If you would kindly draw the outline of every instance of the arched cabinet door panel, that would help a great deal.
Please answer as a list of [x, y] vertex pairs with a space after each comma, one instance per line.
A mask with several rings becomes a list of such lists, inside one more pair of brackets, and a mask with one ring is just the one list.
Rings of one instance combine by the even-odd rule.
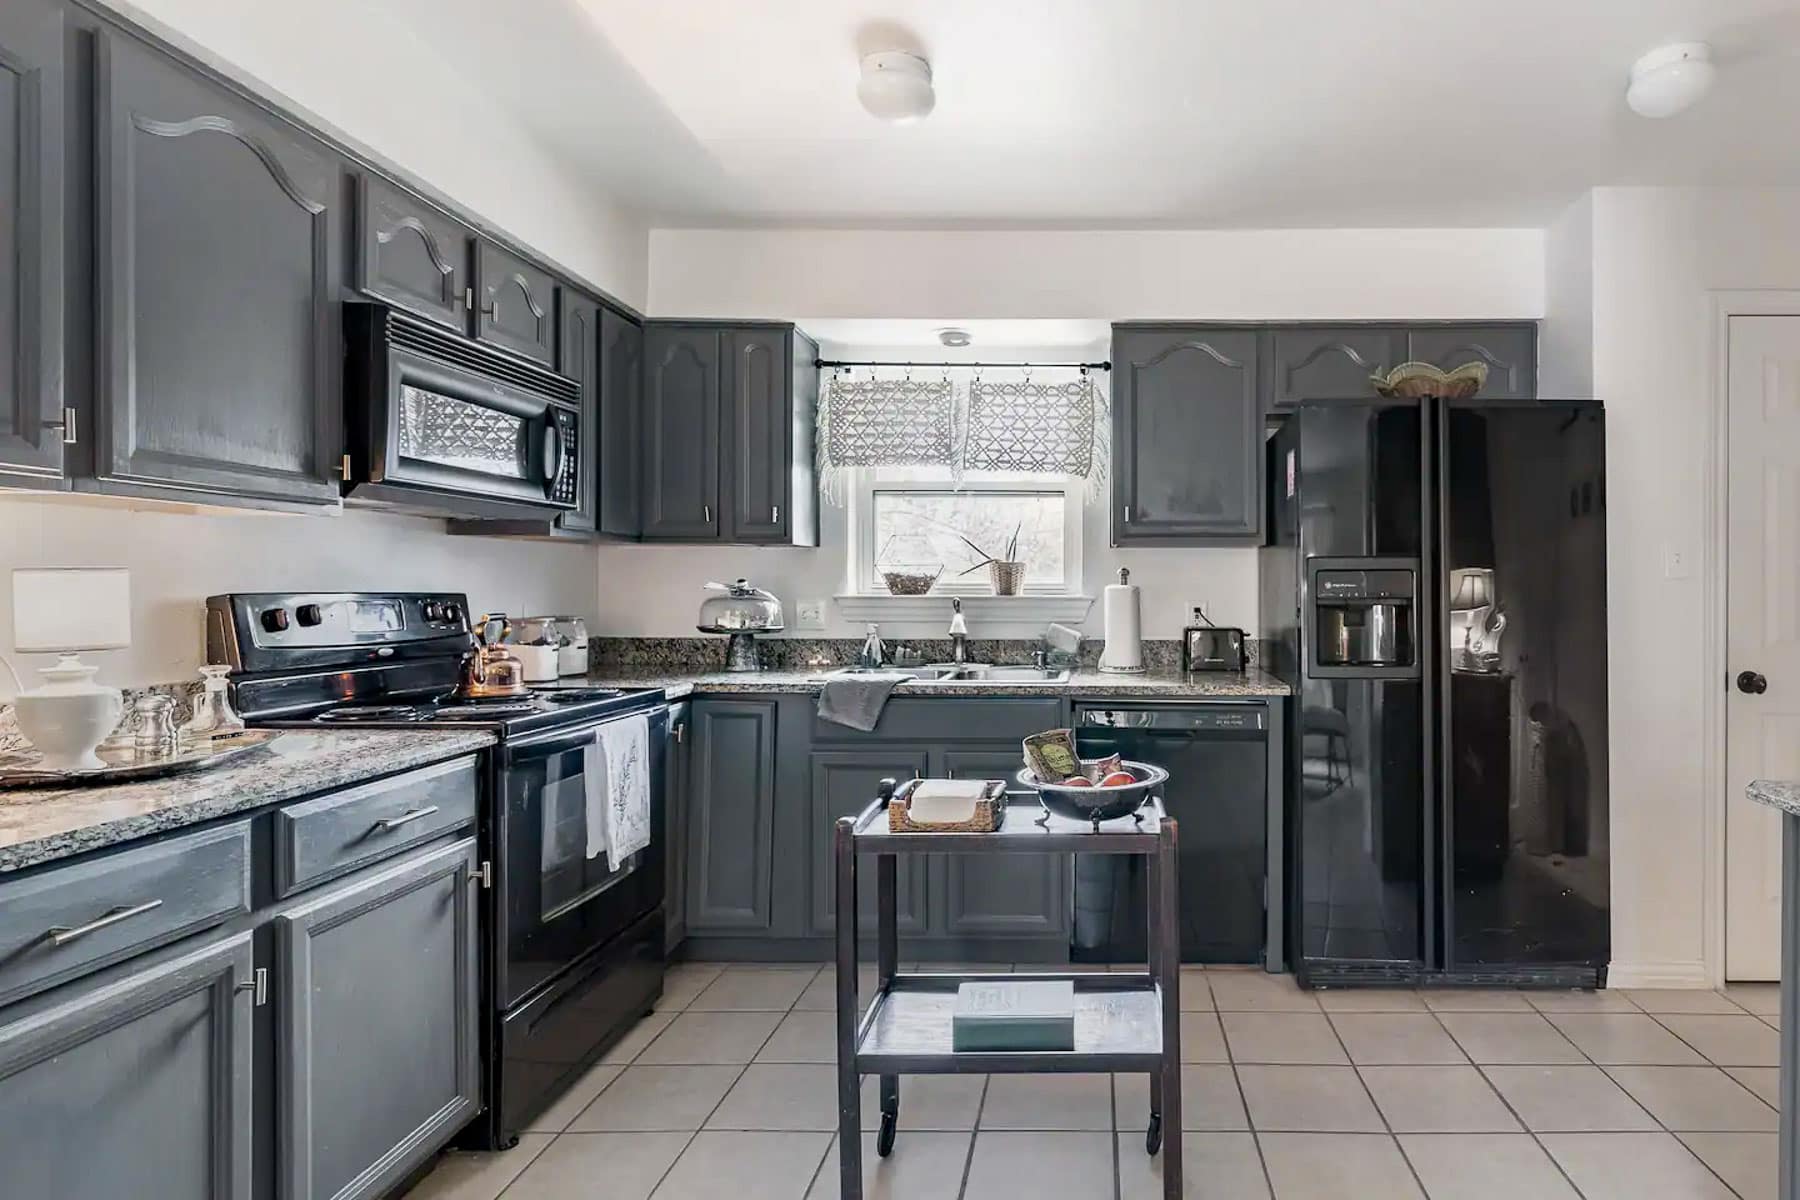
[[341, 278], [342, 167], [328, 149], [127, 36], [101, 32], [97, 45], [98, 396], [96, 475], [132, 485], [300, 502], [336, 502], [342, 443], [342, 363], [338, 295]]
[[62, 476], [64, 455], [62, 363], [63, 247], [63, 23], [61, 6], [53, 0], [8, 0], [0, 6], [0, 477], [19, 475], [39, 487]]
[[491, 242], [482, 240], [478, 252], [479, 300], [476, 317], [476, 337], [553, 368], [556, 348], [555, 283], [551, 276]]
[[1406, 352], [1406, 333], [1400, 327], [1372, 326], [1315, 327], [1276, 328], [1269, 334], [1270, 406], [1279, 411], [1305, 400], [1367, 399], [1376, 395], [1371, 376], [1388, 370], [1403, 360]]
[[1409, 334], [1409, 358], [1450, 370], [1475, 360], [1488, 366], [1488, 377], [1478, 396], [1484, 399], [1528, 399], [1537, 398], [1537, 330], [1534, 322], [1522, 322], [1485, 326], [1462, 325], [1414, 328]]
[[365, 173], [359, 178], [356, 286], [361, 292], [462, 333], [470, 332], [466, 289], [471, 286], [470, 257], [473, 235], [469, 228], [433, 206], [381, 178]]
[[654, 323], [645, 330], [645, 411], [643, 537], [716, 540], [720, 531], [720, 333], [716, 327]]
[[1263, 420], [1258, 382], [1259, 334], [1251, 328], [1116, 327], [1113, 342], [1113, 544], [1158, 545], [1250, 542], [1260, 536]]

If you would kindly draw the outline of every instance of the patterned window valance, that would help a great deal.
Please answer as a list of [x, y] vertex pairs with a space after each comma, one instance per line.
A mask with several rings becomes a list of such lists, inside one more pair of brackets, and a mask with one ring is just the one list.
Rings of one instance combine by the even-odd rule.
[[816, 455], [822, 489], [832, 493], [843, 469], [857, 467], [946, 466], [958, 474], [965, 470], [1086, 479], [1092, 488], [1104, 480], [1109, 454], [1107, 414], [1098, 379], [1086, 373], [1047, 380], [1026, 374], [1005, 378], [977, 375], [965, 384], [950, 381], [833, 374], [826, 378], [820, 397]]

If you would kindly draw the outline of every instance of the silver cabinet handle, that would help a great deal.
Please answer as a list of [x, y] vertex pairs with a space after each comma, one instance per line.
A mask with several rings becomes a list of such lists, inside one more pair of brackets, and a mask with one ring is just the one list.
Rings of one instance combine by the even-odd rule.
[[684, 743], [685, 737], [685, 724], [677, 724], [674, 729], [674, 738], [678, 745]]
[[75, 409], [71, 407], [64, 407], [61, 421], [44, 422], [44, 428], [59, 430], [62, 443], [69, 445], [77, 444], [78, 437], [77, 414]]
[[712, 523], [712, 518], [711, 509], [709, 504], [703, 504], [703, 521], [706, 523]]
[[98, 918], [83, 925], [74, 927], [58, 926], [51, 927], [47, 932], [50, 943], [54, 946], [60, 947], [125, 920], [149, 912], [162, 906], [164, 901], [159, 898], [133, 906], [116, 907]]
[[439, 807], [434, 805], [415, 809], [395, 817], [378, 820], [375, 824], [375, 830], [382, 832], [387, 832], [439, 812]]
[[1129, 505], [1123, 507], [1123, 519], [1124, 523], [1130, 523], [1131, 517], [1131, 510]]
[[772, 523], [778, 524], [780, 520], [780, 509], [779, 505], [772, 506]]

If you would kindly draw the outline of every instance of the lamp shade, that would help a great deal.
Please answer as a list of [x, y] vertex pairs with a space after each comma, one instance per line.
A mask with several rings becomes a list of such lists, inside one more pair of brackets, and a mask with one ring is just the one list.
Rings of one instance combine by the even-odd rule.
[[16, 651], [24, 653], [59, 653], [127, 648], [130, 644], [130, 572], [122, 568], [19, 568], [12, 571], [13, 643]]
[[1494, 582], [1492, 568], [1457, 568], [1452, 571], [1449, 606], [1452, 611], [1467, 611], [1490, 606], [1494, 603]]

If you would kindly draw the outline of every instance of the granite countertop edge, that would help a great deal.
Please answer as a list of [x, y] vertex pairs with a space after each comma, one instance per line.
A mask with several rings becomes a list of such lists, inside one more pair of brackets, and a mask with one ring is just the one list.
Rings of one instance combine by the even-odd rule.
[[[1291, 694], [1288, 685], [1269, 673], [1253, 669], [1247, 672], [1187, 674], [1177, 671], [1153, 671], [1140, 675], [1121, 675], [1080, 668], [1067, 683], [1010, 682], [1005, 684], [901, 683], [892, 694], [902, 696], [1008, 697], [1138, 698], [1283, 697]], [[660, 671], [602, 667], [590, 673], [583, 682], [591, 686], [661, 688], [671, 701], [699, 695], [782, 694], [816, 694], [823, 688], [819, 670], [769, 670], [743, 673]]]
[[1800, 816], [1800, 781], [1758, 780], [1748, 784], [1747, 793], [1751, 800], [1782, 811], [1790, 815]]
[[217, 770], [101, 786], [0, 789], [0, 875], [83, 853], [345, 787], [485, 749], [496, 742], [493, 733], [480, 730], [290, 731], [266, 749]]

